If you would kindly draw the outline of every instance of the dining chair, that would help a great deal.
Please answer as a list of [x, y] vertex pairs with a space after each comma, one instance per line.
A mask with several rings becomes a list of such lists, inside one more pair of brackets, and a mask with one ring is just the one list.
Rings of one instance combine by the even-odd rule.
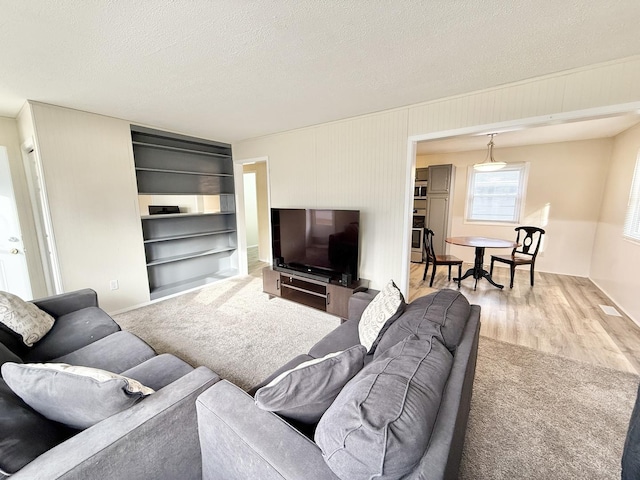
[[436, 255], [433, 244], [433, 240], [434, 232], [428, 228], [424, 228], [423, 242], [424, 250], [426, 253], [426, 263], [423, 277], [423, 281], [425, 280], [430, 264], [433, 264], [433, 269], [429, 286], [432, 287], [434, 280], [437, 266], [444, 265], [448, 265], [448, 280], [451, 281], [451, 268], [454, 264], [458, 266], [458, 288], [460, 288], [461, 269], [463, 261], [457, 257], [450, 255]]
[[[545, 229], [531, 226], [522, 226], [514, 228], [517, 233], [516, 243], [518, 244], [512, 251], [511, 255], [491, 255], [490, 276], [493, 272], [494, 262], [500, 262], [510, 265], [510, 288], [513, 288], [515, 268], [521, 265], [530, 265], [530, 280], [531, 286], [534, 286], [534, 270], [536, 257], [538, 253], [542, 237], [545, 233]], [[521, 242], [521, 235], [524, 235]]]

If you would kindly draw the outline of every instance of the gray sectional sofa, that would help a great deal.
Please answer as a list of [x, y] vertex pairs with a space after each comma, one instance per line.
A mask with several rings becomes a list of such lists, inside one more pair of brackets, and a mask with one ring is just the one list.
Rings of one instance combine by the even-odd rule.
[[222, 379], [197, 398], [197, 410], [204, 479], [298, 479], [313, 480], [374, 478], [457, 479], [469, 412], [476, 361], [480, 322], [480, 306], [469, 304], [464, 296], [454, 290], [442, 290], [418, 299], [406, 306], [404, 312], [383, 334], [375, 351], [364, 358], [364, 367], [344, 386], [317, 425], [301, 424], [258, 407], [252, 395], [282, 373], [312, 359], [321, 358], [331, 352], [342, 351], [359, 344], [358, 323], [365, 308], [377, 292], [361, 292], [352, 296], [349, 305], [349, 319], [321, 340], [308, 352], [293, 359], [248, 393]]
[[195, 403], [196, 397], [221, 379], [206, 367], [194, 368], [178, 358], [167, 354], [157, 355], [151, 347], [134, 335], [124, 331], [98, 306], [97, 295], [93, 290], [85, 289], [32, 302], [55, 318], [55, 324], [49, 333], [32, 347], [27, 347], [7, 328], [0, 328], [0, 363], [65, 363], [102, 369], [137, 380], [156, 391], [131, 407], [80, 431], [47, 419], [28, 406], [0, 378], [0, 478], [23, 479], [108, 479], [114, 478], [146, 479], [201, 478], [201, 462], [196, 420]]

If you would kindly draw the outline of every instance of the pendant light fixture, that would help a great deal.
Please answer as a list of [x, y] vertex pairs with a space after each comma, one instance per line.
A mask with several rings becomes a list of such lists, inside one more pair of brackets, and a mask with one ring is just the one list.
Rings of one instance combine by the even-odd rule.
[[494, 145], [493, 138], [496, 134], [494, 133], [489, 135], [491, 139], [487, 145], [488, 149], [487, 154], [484, 161], [481, 163], [474, 164], [473, 168], [477, 171], [481, 171], [485, 172], [494, 171], [504, 168], [507, 164], [504, 162], [499, 162], [494, 160], [493, 153], [493, 149]]

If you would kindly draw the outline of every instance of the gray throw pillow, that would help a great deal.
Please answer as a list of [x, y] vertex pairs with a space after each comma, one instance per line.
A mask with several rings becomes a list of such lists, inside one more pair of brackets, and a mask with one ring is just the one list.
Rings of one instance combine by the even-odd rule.
[[341, 352], [332, 353], [320, 358], [307, 361], [290, 370], [284, 372], [269, 383], [257, 391], [255, 397], [256, 405], [261, 409], [271, 411], [291, 419], [310, 424], [316, 423], [338, 395], [345, 384], [362, 369], [366, 352], [365, 348], [361, 345], [357, 345]]
[[367, 350], [369, 354], [373, 353], [385, 332], [396, 319], [403, 313], [405, 305], [404, 297], [394, 282], [391, 279], [387, 284], [374, 298], [367, 306], [363, 312], [358, 325], [358, 330], [360, 342]]
[[77, 367], [66, 364], [27, 364], [5, 363], [1, 369], [3, 379], [16, 395], [35, 410], [47, 418], [77, 429], [85, 429], [112, 415], [131, 407], [145, 396], [155, 392], [132, 379], [106, 371], [87, 367]]
[[0, 291], [0, 322], [14, 332], [20, 335], [25, 345], [30, 347], [48, 333], [54, 325], [55, 319], [32, 303], [24, 301], [17, 296], [7, 292]]
[[416, 468], [428, 447], [441, 402], [443, 390], [448, 379], [453, 361], [452, 353], [434, 337], [422, 340], [412, 335], [388, 350], [369, 364], [353, 379], [346, 385], [319, 422], [315, 434], [315, 442], [321, 449], [327, 465], [340, 479], [391, 479], [404, 478]]
[[410, 335], [415, 335], [420, 338], [428, 339], [432, 335], [436, 335], [440, 340], [451, 352], [455, 351], [465, 329], [471, 309], [468, 301], [464, 295], [459, 292], [449, 289], [443, 289], [419, 298], [407, 305], [401, 317], [391, 325], [384, 336], [380, 341], [374, 357], [378, 356], [386, 350]]

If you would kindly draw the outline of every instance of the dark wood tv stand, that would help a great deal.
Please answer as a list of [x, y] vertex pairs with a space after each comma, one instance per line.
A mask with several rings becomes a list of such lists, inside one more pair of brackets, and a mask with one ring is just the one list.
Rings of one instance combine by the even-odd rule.
[[279, 297], [299, 303], [348, 320], [348, 305], [349, 299], [353, 293], [368, 290], [369, 281], [362, 279], [354, 282], [350, 285], [344, 286], [336, 282], [325, 282], [297, 275], [293, 273], [281, 272], [266, 266], [263, 270], [263, 291], [271, 296]]

